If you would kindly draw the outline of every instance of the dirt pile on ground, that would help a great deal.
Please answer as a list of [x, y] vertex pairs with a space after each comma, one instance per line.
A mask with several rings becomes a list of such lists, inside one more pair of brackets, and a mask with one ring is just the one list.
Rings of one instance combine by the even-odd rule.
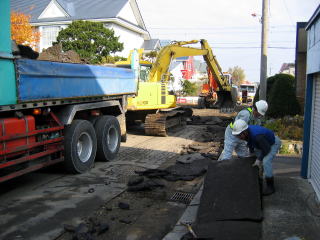
[[219, 116], [203, 116], [193, 115], [188, 122], [188, 124], [193, 125], [212, 125], [226, 127], [232, 120], [233, 119], [229, 117]]
[[58, 62], [71, 63], [87, 63], [82, 59], [80, 58], [79, 54], [72, 50], [71, 50], [64, 52], [62, 49], [62, 45], [60, 44], [56, 44], [46, 49], [41, 52], [38, 58], [38, 60], [42, 60]]

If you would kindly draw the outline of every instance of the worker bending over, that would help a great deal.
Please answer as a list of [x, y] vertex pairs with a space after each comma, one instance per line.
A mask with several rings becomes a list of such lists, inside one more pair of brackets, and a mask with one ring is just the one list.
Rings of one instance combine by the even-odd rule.
[[237, 153], [238, 157], [247, 157], [249, 154], [246, 141], [239, 139], [232, 135], [232, 131], [235, 121], [241, 119], [248, 124], [253, 125], [261, 125], [260, 118], [265, 115], [268, 108], [267, 101], [261, 100], [256, 102], [252, 108], [246, 108], [240, 111], [235, 118], [233, 122], [229, 124], [225, 131], [224, 142], [224, 148], [218, 160], [224, 160], [231, 159], [233, 151]]
[[235, 121], [233, 129], [232, 134], [238, 138], [247, 142], [249, 147], [250, 148], [255, 150], [257, 158], [253, 166], [257, 166], [261, 169], [263, 163], [263, 169], [266, 181], [266, 187], [263, 191], [263, 195], [269, 195], [275, 192], [272, 166], [272, 162], [278, 151], [281, 145], [281, 141], [272, 131], [266, 128], [260, 126], [254, 125], [249, 125], [242, 119]]

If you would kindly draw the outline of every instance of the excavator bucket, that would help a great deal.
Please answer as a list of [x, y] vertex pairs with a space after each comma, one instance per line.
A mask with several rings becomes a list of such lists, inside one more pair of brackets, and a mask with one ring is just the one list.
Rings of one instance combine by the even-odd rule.
[[214, 105], [214, 109], [215, 108], [221, 109], [222, 112], [226, 112], [233, 111], [235, 106], [235, 102], [233, 97], [230, 91], [218, 91], [217, 94], [217, 101]]

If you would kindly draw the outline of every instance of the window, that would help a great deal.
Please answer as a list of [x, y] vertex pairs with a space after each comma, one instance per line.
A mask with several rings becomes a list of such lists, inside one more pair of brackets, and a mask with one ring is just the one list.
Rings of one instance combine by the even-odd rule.
[[140, 80], [144, 82], [147, 82], [151, 68], [151, 66], [140, 66]]
[[44, 49], [45, 49], [52, 46], [52, 43], [55, 42], [59, 32], [62, 29], [61, 26], [43, 26], [41, 32], [41, 52], [43, 48]]
[[255, 92], [255, 90], [254, 86], [248, 86], [248, 92], [253, 93]]

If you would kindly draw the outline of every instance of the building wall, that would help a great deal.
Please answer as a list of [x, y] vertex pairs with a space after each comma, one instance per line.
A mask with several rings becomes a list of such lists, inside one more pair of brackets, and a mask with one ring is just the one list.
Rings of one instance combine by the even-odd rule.
[[193, 56], [190, 56], [187, 61], [184, 61], [183, 63], [184, 69], [182, 69], [183, 78], [187, 80], [191, 80], [192, 79], [195, 72], [194, 65], [194, 60]]
[[169, 92], [170, 91], [178, 91], [182, 90], [181, 81], [183, 80], [183, 76], [181, 70], [183, 69], [183, 65], [182, 62], [175, 67], [175, 68], [170, 71], [174, 78], [174, 82], [170, 82], [168, 85]]
[[115, 54], [124, 57], [128, 57], [129, 54], [132, 49], [137, 48], [141, 48], [142, 44], [143, 46], [144, 39], [142, 35], [138, 33], [132, 31], [128, 29], [123, 27], [116, 24], [107, 24], [106, 27], [111, 28], [114, 30], [115, 34], [115, 36], [120, 36], [119, 41], [124, 43], [124, 49], [121, 53], [117, 53]]
[[[121, 52], [116, 53], [116, 55], [127, 57], [132, 49], [141, 47], [144, 41], [144, 39], [142, 35], [138, 33], [132, 31], [128, 29], [113, 23], [112, 24], [106, 23], [105, 26], [106, 27], [110, 29], [113, 29], [115, 33], [115, 36], [120, 36], [119, 41], [123, 43], [124, 43], [124, 50]], [[42, 50], [52, 46], [52, 43], [55, 42], [57, 37], [60, 30], [67, 28], [68, 25], [49, 25], [47, 26], [39, 26], [38, 29], [41, 35], [39, 45], [39, 51], [42, 52]]]
[[320, 14], [318, 7], [317, 14], [313, 16], [311, 22], [307, 27], [308, 40], [307, 55], [307, 80], [304, 121], [304, 140], [301, 174], [304, 177], [309, 178], [320, 200], [320, 160], [317, 152], [319, 151], [320, 146], [318, 126], [319, 128], [320, 110], [319, 106], [320, 92], [320, 54]]
[[296, 96], [298, 101], [300, 105], [302, 110], [304, 110], [303, 106], [304, 106], [305, 101], [305, 97], [306, 79], [306, 56], [307, 56], [306, 52], [304, 53], [297, 53], [296, 56], [296, 76], [295, 74], [296, 80]]
[[296, 56], [295, 67], [295, 79], [296, 95], [297, 99], [300, 104], [302, 110], [304, 111], [305, 96], [306, 82], [306, 72], [307, 50], [307, 33], [305, 28], [307, 24], [307, 22], [298, 22], [297, 24], [296, 39]]
[[42, 50], [52, 46], [52, 43], [55, 42], [60, 30], [67, 28], [68, 25], [50, 25], [48, 26], [42, 26], [38, 27], [38, 31], [40, 32], [40, 40], [38, 48], [39, 46], [39, 51], [42, 52]]
[[293, 68], [289, 67], [291, 68], [286, 69], [280, 72], [286, 74], [291, 74], [289, 75], [295, 76], [295, 68], [291, 67]]
[[320, 24], [320, 20], [319, 17], [317, 21], [316, 21], [309, 27], [308, 32], [308, 41], [307, 60], [307, 74], [310, 74], [315, 73], [320, 71]]

